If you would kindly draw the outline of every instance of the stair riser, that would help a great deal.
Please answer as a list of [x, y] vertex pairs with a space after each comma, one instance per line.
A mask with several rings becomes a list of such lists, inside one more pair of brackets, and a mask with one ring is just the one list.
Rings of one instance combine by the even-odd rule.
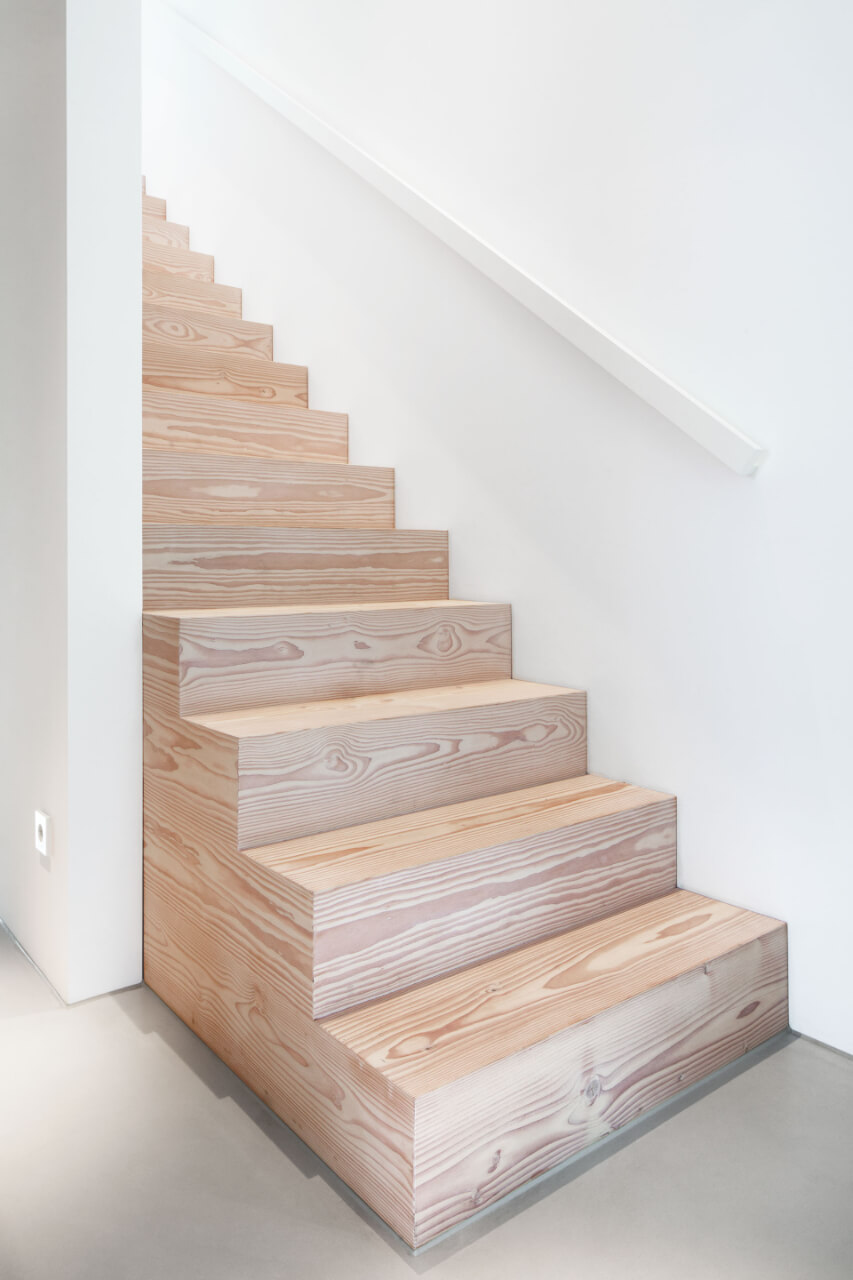
[[394, 474], [391, 469], [359, 467], [341, 464], [218, 458], [205, 458], [188, 454], [145, 451], [143, 465], [143, 520], [147, 522], [325, 529], [391, 529], [394, 525]]
[[786, 930], [782, 926], [761, 938], [553, 1036], [416, 1100], [415, 1115], [415, 1228], [412, 1243], [419, 1246], [622, 1126], [786, 1028], [787, 1022]]
[[308, 376], [305, 367], [282, 364], [211, 348], [198, 348], [184, 351], [182, 347], [165, 340], [145, 338], [143, 342], [143, 384], [161, 389], [237, 399], [254, 403], [294, 405], [304, 408], [308, 405]]
[[166, 219], [166, 200], [161, 198], [150, 196], [143, 193], [142, 198], [142, 213], [143, 217], [154, 217], [162, 219]]
[[194, 607], [231, 607], [376, 601], [432, 600], [446, 598], [448, 589], [447, 534], [412, 530], [368, 531], [280, 530], [145, 524], [143, 530], [144, 608], [151, 609]]
[[142, 283], [143, 306], [148, 303], [210, 313], [215, 315], [240, 318], [242, 314], [242, 293], [241, 288], [195, 280], [163, 270], [143, 270]]
[[247, 404], [242, 401], [143, 387], [143, 442], [145, 446], [185, 452], [274, 459], [297, 459], [346, 462], [348, 454], [348, 423], [346, 415], [273, 404]]
[[673, 891], [676, 886], [676, 809], [674, 797], [511, 842], [314, 895], [314, 1017], [324, 1016], [479, 962], [497, 954], [601, 918]]
[[241, 739], [239, 755], [238, 846], [243, 849], [430, 808], [586, 773], [586, 706], [583, 692], [569, 691], [560, 695], [318, 729]]
[[239, 618], [194, 619], [180, 621], [180, 681], [181, 713], [188, 715], [326, 698], [340, 698], [511, 677], [511, 615], [509, 606], [451, 604], [446, 607], [365, 610]]
[[273, 353], [273, 341], [272, 326], [216, 316], [209, 312], [181, 309], [176, 306], [144, 303], [142, 327], [144, 337], [171, 342], [179, 349], [194, 351], [200, 348], [211, 348], [271, 360]]
[[212, 283], [214, 278], [214, 260], [212, 256], [185, 249], [150, 243], [143, 240], [143, 269], [153, 270], [184, 276], [197, 281]]
[[178, 224], [168, 222], [163, 218], [157, 216], [151, 217], [143, 214], [142, 225], [143, 243], [148, 244], [153, 244], [169, 246], [182, 249], [189, 249], [189, 228]]

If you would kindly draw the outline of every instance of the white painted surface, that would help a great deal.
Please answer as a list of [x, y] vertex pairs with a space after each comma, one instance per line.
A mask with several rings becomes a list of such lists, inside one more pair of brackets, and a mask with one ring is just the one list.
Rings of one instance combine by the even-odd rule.
[[[116, 6], [107, 0], [36, 0], [26, 5], [3, 0], [0, 87], [5, 185], [1, 217], [5, 301], [2, 319], [2, 562], [3, 600], [0, 640], [3, 692], [0, 756], [0, 915], [65, 999], [76, 1000], [140, 980], [141, 851], [139, 618], [141, 601], [139, 407], [139, 10], [134, 0]], [[33, 849], [33, 812], [38, 808], [51, 815], [50, 869]]]
[[751, 477], [766, 460], [767, 451], [740, 429], [720, 417], [598, 327], [543, 284], [525, 272], [346, 137], [225, 46], [212, 38], [193, 22], [186, 22], [186, 31], [194, 45], [219, 66], [412, 217], [556, 331], [737, 474]]
[[353, 461], [397, 465], [399, 523], [450, 528], [453, 594], [513, 601], [517, 675], [589, 689], [592, 768], [679, 793], [682, 885], [784, 917], [790, 922], [792, 1023], [800, 1031], [853, 1052], [851, 1000], [853, 866], [848, 823], [851, 716], [849, 549], [853, 542], [851, 391], [851, 190], [847, 135], [853, 92], [846, 62], [853, 12], [837, 4], [616, 4], [380, 4], [181, 1], [207, 29], [504, 253], [731, 420], [752, 425], [773, 456], [754, 483], [745, 484], [723, 468], [222, 72], [181, 44], [151, 9], [145, 21], [144, 150], [150, 190], [169, 199], [169, 215], [192, 226], [194, 248], [215, 252], [218, 279], [243, 286], [246, 317], [276, 323], [277, 357], [310, 364], [313, 405], [351, 411]]
[[138, 0], [68, 0], [67, 187], [68, 282], [68, 447], [69, 893], [70, 1000], [137, 983], [141, 977], [141, 531], [140, 136], [140, 13]]
[[[2, 277], [5, 298], [0, 313], [0, 578], [3, 595], [0, 610], [0, 912], [58, 990], [67, 987], [67, 686], [65, 390], [65, 0], [38, 0], [23, 6], [15, 0], [0, 0], [0, 153], [3, 157], [4, 197], [0, 206]], [[44, 809], [53, 819], [53, 854], [49, 871], [33, 848], [33, 812]]]

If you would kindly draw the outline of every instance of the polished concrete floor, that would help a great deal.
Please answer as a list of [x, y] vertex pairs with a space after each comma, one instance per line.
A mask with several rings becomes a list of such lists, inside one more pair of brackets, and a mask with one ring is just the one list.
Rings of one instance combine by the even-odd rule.
[[853, 1061], [789, 1034], [555, 1174], [414, 1257], [145, 987], [65, 1008], [0, 928], [0, 1279], [5, 1280], [350, 1280], [479, 1280], [851, 1280], [853, 1276]]

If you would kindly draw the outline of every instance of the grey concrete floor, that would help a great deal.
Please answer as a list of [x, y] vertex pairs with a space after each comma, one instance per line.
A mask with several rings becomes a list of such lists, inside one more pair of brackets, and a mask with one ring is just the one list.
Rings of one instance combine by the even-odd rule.
[[482, 1217], [415, 1256], [146, 989], [141, 987], [66, 1009], [0, 928], [0, 1278], [7, 1280], [320, 1280], [338, 1276], [361, 1280], [473, 1280], [616, 1280], [852, 1280], [853, 1260], [853, 1061], [791, 1034], [783, 1037]]

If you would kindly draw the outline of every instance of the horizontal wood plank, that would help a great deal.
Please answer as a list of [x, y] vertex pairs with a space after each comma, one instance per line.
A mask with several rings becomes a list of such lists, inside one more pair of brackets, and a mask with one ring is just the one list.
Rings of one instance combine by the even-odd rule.
[[194, 346], [177, 344], [165, 339], [143, 336], [143, 384], [165, 390], [181, 391], [264, 404], [275, 403], [308, 407], [308, 373], [305, 367], [258, 359], [254, 356], [205, 346]]
[[142, 211], [143, 217], [154, 217], [164, 219], [166, 218], [166, 203], [165, 199], [148, 195], [143, 192], [142, 199]]
[[143, 304], [147, 303], [240, 318], [242, 314], [242, 292], [240, 288], [191, 278], [160, 270], [144, 270], [142, 277], [142, 290]]
[[233, 398], [203, 395], [143, 386], [143, 442], [146, 447], [193, 453], [275, 459], [306, 459], [346, 462], [348, 455], [348, 420], [346, 414], [306, 409], [298, 406], [269, 402], [250, 403]]
[[686, 955], [667, 979], [582, 1021], [575, 1021], [529, 1049], [505, 1056], [415, 1101], [415, 1221], [411, 1241], [419, 1246], [661, 1103], [785, 1029], [787, 1022], [786, 930], [775, 921], [756, 928], [756, 937], [739, 945], [721, 936], [688, 970]]
[[143, 520], [164, 523], [255, 525], [298, 528], [389, 529], [394, 527], [394, 474], [392, 469], [356, 466], [344, 463], [258, 459], [196, 454], [145, 449], [143, 459]]
[[199, 281], [212, 283], [214, 279], [214, 260], [212, 256], [187, 249], [152, 243], [143, 239], [143, 269], [184, 276]]
[[459, 601], [425, 601], [395, 605], [325, 606], [309, 610], [297, 605], [264, 611], [196, 611], [180, 619], [180, 693], [182, 714], [188, 715], [319, 698], [336, 698], [508, 678], [511, 674], [510, 606]]
[[417, 826], [413, 815], [250, 851], [248, 855], [310, 893], [313, 901], [312, 997], [314, 1017], [321, 1017], [479, 962], [497, 954], [672, 892], [676, 886], [676, 827], [674, 798], [604, 779], [582, 777], [437, 810], [406, 845], [406, 825]]
[[143, 241], [148, 244], [153, 244], [184, 249], [189, 249], [189, 227], [169, 222], [158, 216], [153, 216], [143, 213], [142, 222], [142, 229]]
[[586, 772], [585, 698], [582, 692], [515, 681], [497, 681], [440, 689], [292, 706], [193, 718], [194, 723], [239, 739], [238, 845], [246, 848], [436, 806], [439, 799], [450, 803], [502, 792], [512, 785], [530, 786]]
[[338, 603], [448, 598], [447, 534], [442, 532], [411, 530], [365, 531], [299, 530], [148, 524], [143, 525], [144, 608], [165, 609], [192, 606]]
[[497, 958], [432, 983], [325, 1021], [327, 1029], [378, 1071], [414, 1097], [420, 1097], [534, 1045], [687, 972], [713, 962], [718, 957], [783, 928], [778, 921], [680, 889], [667, 896]]
[[188, 349], [207, 347], [230, 351], [271, 360], [273, 353], [273, 333], [271, 325], [245, 321], [204, 311], [199, 311], [143, 301], [142, 329], [145, 337], [167, 341]]

